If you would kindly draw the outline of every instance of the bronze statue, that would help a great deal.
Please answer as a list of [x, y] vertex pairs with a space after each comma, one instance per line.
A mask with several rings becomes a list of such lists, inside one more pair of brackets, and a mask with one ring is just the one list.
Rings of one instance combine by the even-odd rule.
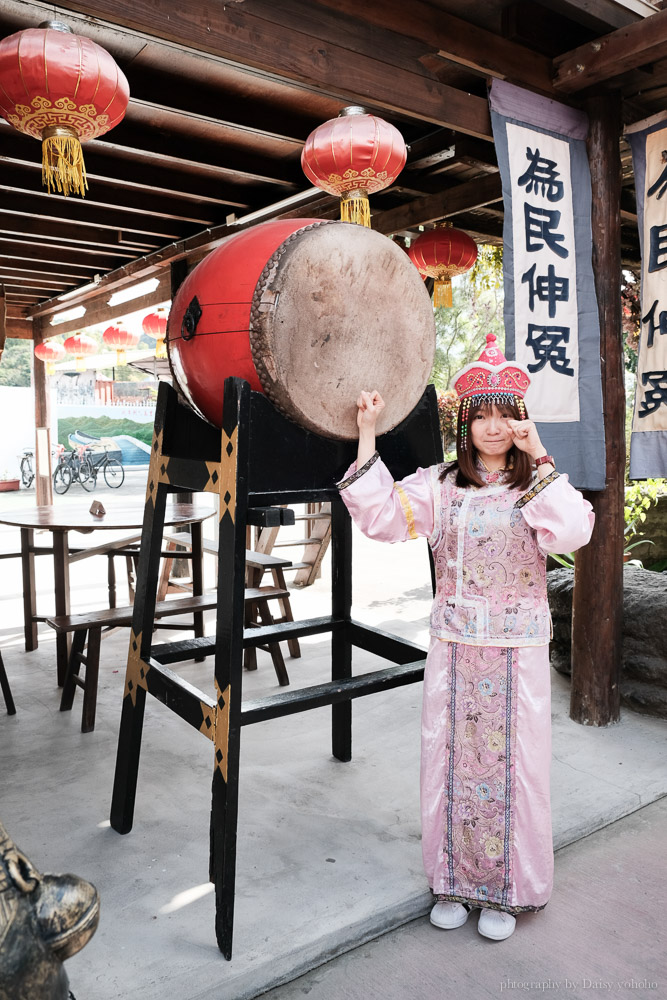
[[62, 963], [86, 944], [96, 930], [99, 919], [99, 894], [93, 885], [74, 875], [44, 875], [38, 872], [10, 838], [0, 822], [0, 1000], [67, 1000], [69, 993], [68, 978]]

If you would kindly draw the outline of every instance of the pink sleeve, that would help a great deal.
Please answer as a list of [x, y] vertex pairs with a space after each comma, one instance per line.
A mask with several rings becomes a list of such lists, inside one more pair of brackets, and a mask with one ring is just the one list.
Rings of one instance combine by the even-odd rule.
[[415, 473], [396, 483], [377, 453], [357, 472], [356, 462], [350, 468], [341, 482], [337, 484], [344, 502], [357, 526], [369, 537], [381, 541], [396, 542], [423, 536], [429, 537], [433, 534], [434, 516], [434, 504], [430, 470], [421, 468]]
[[549, 553], [562, 553], [575, 551], [588, 543], [593, 529], [595, 517], [592, 506], [581, 493], [569, 484], [567, 475], [553, 473], [532, 487], [517, 503], [526, 522], [536, 531], [538, 544], [543, 551]]

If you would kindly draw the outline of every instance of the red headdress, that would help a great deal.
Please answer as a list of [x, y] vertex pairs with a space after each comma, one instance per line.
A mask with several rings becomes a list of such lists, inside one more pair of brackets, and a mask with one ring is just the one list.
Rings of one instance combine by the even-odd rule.
[[465, 366], [455, 377], [454, 387], [461, 403], [461, 430], [463, 438], [467, 438], [467, 419], [470, 403], [486, 403], [495, 404], [512, 403], [517, 406], [522, 420], [526, 417], [524, 402], [524, 396], [530, 384], [530, 377], [526, 369], [516, 362], [506, 360], [496, 341], [496, 335], [491, 333], [486, 336], [486, 346], [478, 360]]

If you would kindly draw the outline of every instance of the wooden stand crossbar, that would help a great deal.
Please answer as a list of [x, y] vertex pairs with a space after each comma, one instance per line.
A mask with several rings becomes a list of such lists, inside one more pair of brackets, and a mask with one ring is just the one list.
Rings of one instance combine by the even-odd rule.
[[[252, 392], [246, 382], [233, 377], [225, 381], [222, 430], [218, 431], [180, 403], [174, 390], [162, 382], [158, 396], [111, 808], [111, 826], [122, 834], [132, 829], [146, 694], [150, 694], [214, 742], [209, 875], [216, 892], [216, 938], [224, 957], [231, 960], [234, 910], [239, 773], [240, 731], [244, 725], [332, 705], [332, 754], [341, 761], [351, 760], [351, 703], [354, 698], [419, 681], [423, 678], [425, 651], [407, 640], [352, 621], [352, 523], [334, 485], [356, 456], [356, 443], [329, 440], [304, 430], [281, 416], [263, 395]], [[285, 622], [244, 630], [245, 551], [247, 525], [267, 525], [277, 504], [332, 502], [332, 614], [305, 621]], [[186, 490], [217, 493], [220, 501], [216, 635], [153, 645], [153, 626], [167, 494]], [[331, 681], [242, 704], [243, 649], [315, 634], [331, 634], [332, 651]], [[435, 390], [430, 385], [408, 419], [378, 442], [379, 450], [397, 479], [442, 459]], [[170, 665], [215, 654], [214, 695], [203, 693], [170, 669]], [[389, 660], [394, 666], [358, 676], [352, 675], [352, 651], [355, 646]]]

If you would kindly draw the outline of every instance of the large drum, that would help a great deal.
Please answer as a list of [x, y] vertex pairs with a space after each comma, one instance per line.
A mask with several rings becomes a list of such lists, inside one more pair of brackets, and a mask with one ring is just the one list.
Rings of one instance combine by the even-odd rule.
[[378, 425], [379, 434], [391, 429], [409, 414], [423, 393], [434, 361], [435, 335], [433, 309], [419, 273], [405, 252], [388, 238], [356, 224], [294, 219], [271, 221], [228, 238], [190, 273], [178, 290], [170, 314], [167, 335], [170, 362], [176, 381], [194, 408], [216, 427], [221, 425], [224, 378], [234, 375], [247, 380], [253, 389], [264, 393], [282, 413], [311, 431], [330, 438], [349, 439], [357, 436], [355, 401], [360, 391], [377, 388], [387, 403]]

